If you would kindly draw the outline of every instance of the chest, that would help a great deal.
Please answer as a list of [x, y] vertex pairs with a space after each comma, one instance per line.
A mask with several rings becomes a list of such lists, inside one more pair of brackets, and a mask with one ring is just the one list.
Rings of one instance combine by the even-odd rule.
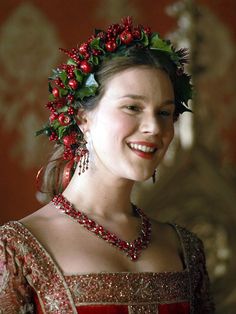
[[135, 261], [131, 261], [130, 257], [127, 256], [125, 251], [118, 248], [86, 230], [81, 229], [73, 236], [66, 236], [66, 234], [60, 237], [51, 235], [46, 242], [47, 249], [64, 274], [78, 274], [98, 272], [153, 272], [178, 271], [182, 271], [184, 267], [184, 263], [181, 258], [177, 249], [160, 240], [153, 234], [151, 241], [148, 247], [142, 250], [139, 258]]

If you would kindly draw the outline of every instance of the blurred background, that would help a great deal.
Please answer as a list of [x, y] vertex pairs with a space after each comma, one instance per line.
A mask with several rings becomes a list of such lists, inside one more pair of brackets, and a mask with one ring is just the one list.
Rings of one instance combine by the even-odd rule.
[[71, 48], [84, 41], [91, 35], [95, 27], [103, 29], [111, 22], [119, 22], [121, 16], [132, 15], [137, 23], [148, 25], [155, 31], [173, 40], [177, 46], [190, 48], [191, 56], [189, 70], [192, 74], [196, 92], [192, 106], [195, 115], [187, 113], [176, 123], [176, 137], [162, 166], [158, 170], [157, 181], [154, 185], [148, 181], [137, 185], [133, 197], [150, 215], [164, 221], [174, 221], [197, 233], [203, 240], [206, 248], [207, 262], [218, 314], [236, 314], [236, 215], [235, 211], [236, 197], [236, 39], [236, 2], [232, 0], [201, 0], [197, 1], [149, 0], [78, 0], [62, 1], [56, 0], [46, 1], [0, 0], [0, 125], [1, 147], [0, 152], [1, 164], [0, 188], [1, 198], [0, 225], [10, 220], [16, 220], [36, 210], [41, 206], [35, 182], [37, 171], [44, 165], [51, 147], [46, 138], [35, 138], [34, 132], [40, 128], [49, 116], [44, 106], [47, 101], [47, 78], [50, 74], [51, 69], [60, 63], [65, 57], [59, 52], [58, 47]]

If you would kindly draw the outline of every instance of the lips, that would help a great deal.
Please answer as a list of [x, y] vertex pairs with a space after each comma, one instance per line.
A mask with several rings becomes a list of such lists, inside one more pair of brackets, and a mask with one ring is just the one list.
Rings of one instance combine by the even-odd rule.
[[157, 148], [156, 144], [148, 142], [131, 142], [127, 144], [134, 153], [135, 153], [139, 156], [146, 159], [152, 159], [154, 155], [154, 154], [157, 150]]

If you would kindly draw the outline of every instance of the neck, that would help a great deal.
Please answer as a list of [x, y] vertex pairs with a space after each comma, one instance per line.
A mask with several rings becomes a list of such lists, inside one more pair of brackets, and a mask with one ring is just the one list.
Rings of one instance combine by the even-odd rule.
[[74, 174], [68, 186], [62, 194], [78, 209], [89, 215], [100, 216], [108, 219], [124, 215], [128, 216], [133, 215], [133, 212], [130, 200], [131, 193], [134, 182], [130, 180], [120, 179], [110, 174], [110, 175], [104, 177], [98, 173], [92, 173], [88, 170], [79, 176], [77, 170]]

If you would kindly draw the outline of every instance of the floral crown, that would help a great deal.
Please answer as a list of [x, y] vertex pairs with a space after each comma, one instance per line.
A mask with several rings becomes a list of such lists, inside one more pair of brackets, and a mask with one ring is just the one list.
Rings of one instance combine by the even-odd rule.
[[[176, 78], [176, 84], [175, 88], [178, 95], [177, 112], [181, 113], [185, 111], [191, 111], [187, 108], [188, 101], [192, 96], [192, 87], [190, 82], [190, 78], [184, 71], [184, 64], [187, 63], [187, 54], [185, 49], [176, 50], [169, 41], [161, 38], [158, 33], [153, 33], [149, 27], [144, 27], [141, 25], [134, 27], [130, 16], [122, 19], [121, 24], [113, 24], [108, 27], [107, 31], [95, 30], [96, 33], [78, 47], [70, 50], [60, 49], [70, 57], [65, 64], [61, 64], [57, 69], [53, 70], [52, 76], [49, 79], [49, 102], [45, 105], [50, 111], [50, 115], [48, 123], [40, 130], [35, 135], [44, 134], [48, 136], [50, 141], [54, 141], [58, 144], [62, 144], [64, 147], [63, 159], [67, 160], [71, 160], [75, 159], [84, 141], [83, 135], [79, 127], [79, 119], [78, 114], [81, 107], [81, 101], [97, 94], [99, 85], [95, 77], [96, 72], [102, 62], [107, 57], [125, 55], [128, 47], [140, 47], [158, 51], [166, 55], [174, 65]], [[80, 151], [80, 157], [84, 152]]]

